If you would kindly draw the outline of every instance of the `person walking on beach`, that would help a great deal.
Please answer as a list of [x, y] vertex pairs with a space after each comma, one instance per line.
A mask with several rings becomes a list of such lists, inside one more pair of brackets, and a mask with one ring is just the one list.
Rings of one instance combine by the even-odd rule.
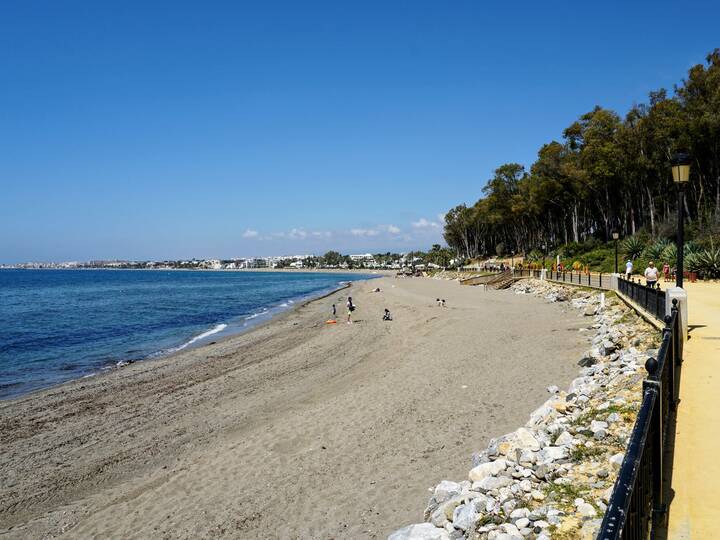
[[658, 277], [658, 270], [655, 266], [653, 261], [650, 261], [647, 268], [645, 269], [644, 274], [646, 279], [646, 283], [648, 287], [653, 288], [657, 285]]
[[337, 313], [336, 304], [333, 303], [332, 306], [332, 319], [335, 320], [337, 319]]
[[351, 316], [352, 312], [355, 310], [355, 306], [352, 301], [352, 297], [348, 297], [347, 304], [347, 324], [351, 324], [352, 323]]
[[625, 275], [626, 273], [626, 280], [630, 280], [633, 270], [633, 264], [631, 260], [628, 260], [626, 264]]

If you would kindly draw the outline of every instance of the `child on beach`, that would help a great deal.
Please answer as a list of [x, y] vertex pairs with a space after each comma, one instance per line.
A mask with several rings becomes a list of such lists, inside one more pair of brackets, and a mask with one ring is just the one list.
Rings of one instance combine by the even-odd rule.
[[348, 297], [347, 304], [347, 324], [351, 324], [352, 323], [351, 316], [352, 312], [356, 309], [352, 301], [352, 297]]
[[383, 317], [383, 321], [393, 321], [390, 311], [386, 308], [385, 308]]

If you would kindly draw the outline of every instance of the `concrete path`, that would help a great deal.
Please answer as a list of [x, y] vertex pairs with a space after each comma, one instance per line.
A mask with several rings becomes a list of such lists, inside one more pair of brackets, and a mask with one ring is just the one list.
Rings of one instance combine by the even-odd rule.
[[685, 287], [689, 296], [690, 339], [685, 345], [680, 388], [680, 403], [678, 411], [672, 487], [675, 495], [670, 505], [668, 538], [672, 540], [701, 539], [716, 538], [718, 522], [720, 515], [720, 283], [686, 283]]

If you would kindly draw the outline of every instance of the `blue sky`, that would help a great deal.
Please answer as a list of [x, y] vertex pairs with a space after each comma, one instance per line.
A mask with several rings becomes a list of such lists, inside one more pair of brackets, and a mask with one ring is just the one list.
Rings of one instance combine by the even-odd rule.
[[459, 202], [473, 203], [495, 167], [510, 160], [530, 165], [540, 144], [559, 137], [563, 128], [597, 104], [624, 112], [635, 102], [645, 101], [648, 91], [672, 85], [719, 43], [720, 4], [711, 2], [421, 2], [37, 2], [25, 0], [0, 3], [0, 261], [213, 257], [321, 252], [333, 248], [344, 252], [422, 249], [441, 239], [440, 215]]

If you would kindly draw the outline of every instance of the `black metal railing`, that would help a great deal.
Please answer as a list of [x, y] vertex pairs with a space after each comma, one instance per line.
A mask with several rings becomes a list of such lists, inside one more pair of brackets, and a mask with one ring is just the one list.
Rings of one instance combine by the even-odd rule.
[[[609, 288], [610, 284], [610, 280], [607, 274], [581, 271], [561, 271], [549, 269], [546, 272], [546, 278], [549, 280], [574, 284], [603, 289]], [[542, 270], [538, 269], [514, 269], [514, 276], [519, 277], [529, 277], [540, 278]]]
[[665, 291], [658, 288], [654, 288], [629, 280], [618, 278], [618, 291], [626, 296], [646, 311], [662, 321], [666, 314], [666, 295]]
[[670, 316], [666, 316], [662, 342], [656, 359], [651, 358], [645, 363], [649, 375], [643, 382], [643, 399], [613, 491], [597, 539], [602, 540], [645, 540], [656, 535], [666, 524], [668, 505], [669, 478], [672, 461], [672, 437], [667, 437], [674, 426], [679, 390], [679, 374], [682, 361], [682, 326], [676, 300], [674, 298]]
[[530, 277], [541, 278], [541, 270], [535, 269], [520, 268], [516, 268], [512, 270], [513, 274], [513, 277]]

